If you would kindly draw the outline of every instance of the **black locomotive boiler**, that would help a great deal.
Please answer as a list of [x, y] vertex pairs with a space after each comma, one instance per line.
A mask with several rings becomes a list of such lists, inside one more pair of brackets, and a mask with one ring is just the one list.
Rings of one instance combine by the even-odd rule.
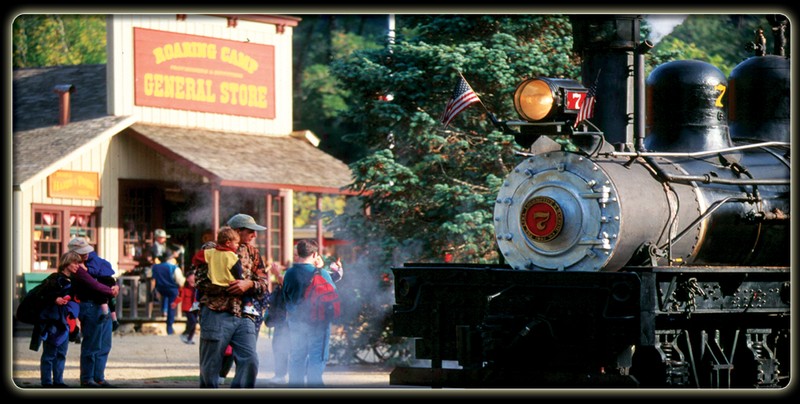
[[705, 62], [690, 60], [664, 63], [644, 78], [644, 58], [651, 44], [638, 42], [640, 16], [580, 16], [572, 18], [576, 50], [581, 52], [583, 78], [597, 78], [597, 94], [603, 94], [592, 119], [573, 125], [578, 108], [563, 101], [571, 97], [586, 97], [587, 88], [573, 80], [536, 78], [525, 81], [515, 91], [515, 105], [522, 120], [495, 123], [528, 149], [498, 192], [494, 210], [496, 243], [505, 261], [502, 265], [408, 263], [393, 270], [395, 279], [394, 335], [415, 338], [415, 358], [430, 360], [430, 366], [396, 367], [389, 380], [395, 385], [421, 385], [441, 387], [564, 387], [587, 386], [692, 387], [783, 387], [790, 380], [790, 60], [778, 52], [750, 57], [735, 68], [728, 79], [719, 69]]

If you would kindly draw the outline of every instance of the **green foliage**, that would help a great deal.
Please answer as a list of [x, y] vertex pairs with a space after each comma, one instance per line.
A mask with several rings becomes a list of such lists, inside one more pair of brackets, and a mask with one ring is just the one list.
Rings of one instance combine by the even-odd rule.
[[695, 43], [687, 43], [675, 37], [671, 37], [664, 40], [658, 44], [662, 46], [661, 50], [669, 50], [672, 60], [699, 60], [707, 62], [717, 67], [727, 76], [737, 63], [732, 65], [720, 55], [716, 54], [710, 55], [705, 50], [698, 48]]
[[294, 213], [293, 219], [294, 227], [302, 227], [312, 225], [316, 225], [317, 218], [322, 218], [325, 227], [331, 222], [332, 218], [343, 213], [346, 204], [345, 197], [340, 195], [323, 195], [321, 199], [321, 210], [317, 210], [317, 195], [310, 193], [296, 192], [293, 199]]
[[686, 59], [700, 60], [713, 64], [728, 76], [734, 67], [744, 60], [753, 55], [752, 51], [747, 50], [746, 44], [754, 41], [754, 32], [757, 28], [762, 27], [768, 42], [768, 51], [772, 52], [772, 38], [768, 21], [764, 15], [719, 15], [705, 14], [703, 15], [689, 15], [683, 23], [675, 27], [672, 33], [666, 36], [655, 47], [653, 52], [656, 56], [650, 65], [653, 65], [671, 60]]
[[352, 130], [353, 124], [341, 118], [347, 106], [344, 100], [350, 96], [348, 91], [338, 84], [337, 79], [330, 74], [328, 65], [331, 61], [348, 57], [353, 51], [361, 49], [375, 49], [382, 46], [385, 41], [387, 16], [383, 15], [372, 16], [368, 15], [302, 15], [302, 20], [295, 30], [293, 38], [295, 78], [294, 89], [294, 111], [295, 127], [311, 130], [321, 139], [320, 149], [346, 162], [353, 161], [364, 154], [365, 150], [362, 145], [351, 143], [345, 139], [345, 135]]
[[106, 44], [105, 17], [101, 15], [37, 15], [25, 14], [15, 19], [12, 26], [13, 54], [13, 68], [106, 63]]

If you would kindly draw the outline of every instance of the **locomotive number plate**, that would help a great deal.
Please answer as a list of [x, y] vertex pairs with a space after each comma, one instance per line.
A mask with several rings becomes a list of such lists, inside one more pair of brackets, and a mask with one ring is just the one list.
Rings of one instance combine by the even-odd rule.
[[557, 237], [563, 227], [563, 213], [561, 208], [555, 200], [549, 197], [539, 196], [530, 199], [526, 202], [521, 211], [521, 222], [523, 230], [527, 236], [535, 241], [542, 242], [547, 242], [552, 240]]

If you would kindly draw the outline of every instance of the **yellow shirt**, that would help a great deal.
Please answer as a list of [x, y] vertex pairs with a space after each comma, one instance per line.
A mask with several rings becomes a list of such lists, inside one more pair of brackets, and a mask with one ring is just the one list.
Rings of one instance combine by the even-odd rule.
[[215, 285], [227, 287], [231, 281], [237, 280], [231, 272], [231, 269], [239, 259], [237, 254], [231, 251], [223, 251], [212, 248], [204, 250], [205, 259], [208, 265], [208, 278]]

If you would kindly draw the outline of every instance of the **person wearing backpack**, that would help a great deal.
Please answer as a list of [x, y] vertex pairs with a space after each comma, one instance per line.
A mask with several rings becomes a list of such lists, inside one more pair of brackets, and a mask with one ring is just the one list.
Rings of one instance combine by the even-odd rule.
[[64, 383], [63, 377], [69, 343], [69, 333], [75, 329], [80, 306], [74, 300], [74, 293], [71, 286], [71, 277], [79, 270], [83, 260], [78, 253], [68, 252], [61, 257], [57, 272], [50, 275], [43, 281], [41, 292], [42, 301], [47, 303], [39, 314], [39, 320], [35, 325], [32, 337], [36, 339], [41, 343], [43, 348], [40, 363], [40, 380], [43, 388], [65, 388], [70, 387]]
[[320, 270], [314, 265], [319, 256], [319, 247], [315, 239], [305, 239], [298, 242], [296, 246], [295, 263], [285, 272], [283, 286], [283, 296], [285, 300], [290, 338], [289, 371], [288, 385], [294, 387], [324, 387], [322, 376], [329, 357], [330, 326], [332, 318], [324, 316], [320, 317], [315, 307], [311, 307], [312, 298], [308, 298], [309, 287], [317, 274], [330, 285], [324, 285], [335, 292], [335, 286], [328, 271]]

